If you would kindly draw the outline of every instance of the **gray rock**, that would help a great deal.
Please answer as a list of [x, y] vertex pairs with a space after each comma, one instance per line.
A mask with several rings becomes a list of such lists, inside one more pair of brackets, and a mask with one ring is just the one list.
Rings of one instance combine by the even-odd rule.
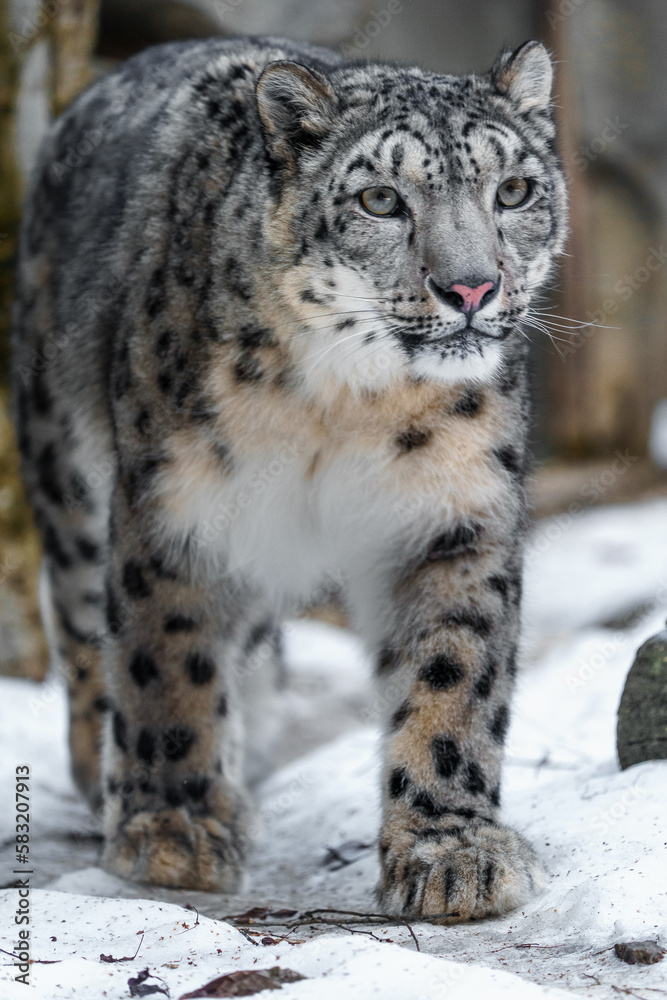
[[643, 941], [635, 941], [619, 943], [615, 944], [614, 949], [618, 958], [631, 965], [638, 964], [653, 964], [662, 960], [665, 950], [659, 946], [657, 942], [649, 940]]
[[618, 710], [617, 743], [618, 755], [622, 770], [643, 761], [667, 758], [667, 630], [652, 637], [642, 645], [628, 674]]

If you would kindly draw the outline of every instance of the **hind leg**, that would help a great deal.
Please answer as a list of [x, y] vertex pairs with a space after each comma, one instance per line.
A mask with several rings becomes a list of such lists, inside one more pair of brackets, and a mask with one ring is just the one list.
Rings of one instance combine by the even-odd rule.
[[107, 705], [101, 659], [101, 652], [97, 644], [75, 640], [63, 627], [62, 620], [59, 615], [54, 622], [56, 655], [55, 660], [58, 672], [66, 680], [69, 715], [69, 734], [70, 766], [74, 783], [93, 809], [98, 809], [102, 803], [100, 788], [100, 757], [102, 737], [102, 721]]
[[104, 606], [104, 539], [95, 540], [98, 526], [88, 513], [69, 501], [69, 509], [36, 507], [36, 515], [46, 550], [45, 563], [52, 618], [48, 631], [53, 660], [67, 684], [69, 715], [69, 740], [72, 774], [76, 785], [94, 809], [100, 807], [100, 754], [102, 717], [106, 707], [105, 688], [101, 663], [101, 647], [105, 633]]
[[100, 649], [105, 634], [104, 589], [109, 487], [114, 467], [105, 452], [103, 433], [96, 437], [61, 410], [35, 372], [30, 392], [19, 392], [19, 429], [22, 446], [24, 478], [44, 548], [40, 601], [53, 666], [67, 682], [69, 705], [69, 738], [72, 772], [76, 785], [93, 807], [100, 806], [100, 735], [105, 702]]
[[283, 657], [282, 633], [273, 616], [258, 603], [256, 614], [248, 613], [249, 623], [246, 636], [240, 646], [240, 660], [238, 669], [240, 694], [242, 700], [246, 747], [244, 772], [246, 780], [252, 785], [265, 776], [275, 765], [272, 758], [283, 726], [282, 697], [286, 684], [286, 670]]
[[[77, 589], [63, 586], [63, 574], [44, 560], [41, 605], [52, 656], [52, 665], [66, 682], [68, 695], [70, 765], [75, 784], [94, 810], [101, 806], [100, 781], [100, 757], [103, 714], [107, 706], [98, 637], [101, 633], [101, 620], [96, 622], [91, 633], [80, 632], [74, 623], [82, 620], [81, 608], [77, 607]], [[102, 593], [97, 591], [84, 591], [85, 596], [95, 595], [95, 607], [101, 607]], [[56, 604], [53, 599], [53, 586], [58, 586], [59, 599]], [[84, 598], [84, 610], [89, 611]]]

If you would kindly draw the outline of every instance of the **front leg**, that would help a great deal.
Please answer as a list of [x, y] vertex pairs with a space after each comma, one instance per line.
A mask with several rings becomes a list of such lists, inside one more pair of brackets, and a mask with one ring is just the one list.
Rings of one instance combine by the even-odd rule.
[[386, 912], [403, 915], [440, 916], [445, 923], [509, 912], [544, 884], [544, 871], [534, 851], [522, 836], [499, 822], [501, 758], [509, 717], [509, 704], [515, 672], [521, 579], [521, 551], [516, 536], [521, 510], [502, 526], [490, 516], [452, 523], [432, 536], [418, 559], [394, 582], [387, 621], [387, 642], [377, 663], [388, 713], [383, 774], [383, 823], [380, 840], [382, 875], [378, 894]]
[[239, 631], [243, 630], [245, 617], [234, 589], [199, 585], [190, 578], [187, 562], [168, 561], [149, 544], [150, 527], [136, 510], [130, 510], [120, 489], [115, 495], [108, 582], [109, 636], [105, 650], [105, 664], [111, 708], [103, 755], [106, 843], [102, 862], [113, 873], [132, 880], [182, 888], [231, 891], [237, 888], [246, 844], [246, 800], [241, 785], [242, 763], [242, 726], [236, 688]]

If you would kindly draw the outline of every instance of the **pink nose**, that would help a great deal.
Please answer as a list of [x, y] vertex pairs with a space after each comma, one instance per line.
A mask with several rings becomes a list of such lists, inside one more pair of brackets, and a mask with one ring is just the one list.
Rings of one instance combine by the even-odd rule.
[[493, 281], [487, 281], [473, 288], [462, 284], [452, 284], [448, 291], [458, 294], [464, 302], [462, 307], [464, 312], [470, 312], [478, 309], [487, 293], [494, 291], [496, 287]]

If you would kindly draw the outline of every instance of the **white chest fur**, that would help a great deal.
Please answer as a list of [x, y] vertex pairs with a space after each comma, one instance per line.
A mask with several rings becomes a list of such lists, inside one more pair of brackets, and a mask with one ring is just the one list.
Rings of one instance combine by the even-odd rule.
[[390, 544], [400, 506], [381, 457], [370, 458], [347, 448], [325, 463], [320, 455], [306, 454], [295, 442], [286, 442], [265, 456], [242, 459], [231, 471], [215, 473], [192, 453], [161, 479], [160, 488], [168, 518], [167, 532], [178, 539], [190, 535], [196, 560], [211, 573], [227, 571], [252, 580], [279, 601], [307, 596], [325, 579], [337, 580], [341, 573], [354, 576]]
[[477, 420], [450, 414], [449, 407], [462, 391], [418, 387], [365, 404], [349, 395], [341, 405], [296, 408], [290, 396], [238, 394], [227, 388], [229, 404], [220, 419], [220, 435], [230, 441], [229, 455], [192, 429], [178, 432], [166, 444], [172, 458], [156, 482], [162, 508], [161, 529], [173, 544], [185, 543], [208, 578], [231, 573], [256, 584], [278, 604], [309, 597], [324, 578], [356, 580], [356, 591], [420, 550], [434, 534], [466, 518], [497, 516], [512, 521], [510, 477], [493, 458], [491, 446], [507, 422], [499, 397], [488, 396]]
[[310, 598], [317, 587], [348, 579], [357, 595], [375, 587], [373, 583], [420, 549], [433, 534], [487, 506], [493, 479], [486, 467], [471, 460], [460, 463], [422, 459], [410, 456], [398, 459], [387, 451], [361, 451], [351, 439], [348, 446], [327, 457], [286, 441], [266, 456], [241, 459], [228, 472], [213, 468], [210, 459], [197, 458], [197, 449], [190, 448], [161, 480], [167, 534], [172, 541], [189, 537], [195, 561], [209, 579], [229, 572], [258, 585], [279, 611], [300, 600]]

